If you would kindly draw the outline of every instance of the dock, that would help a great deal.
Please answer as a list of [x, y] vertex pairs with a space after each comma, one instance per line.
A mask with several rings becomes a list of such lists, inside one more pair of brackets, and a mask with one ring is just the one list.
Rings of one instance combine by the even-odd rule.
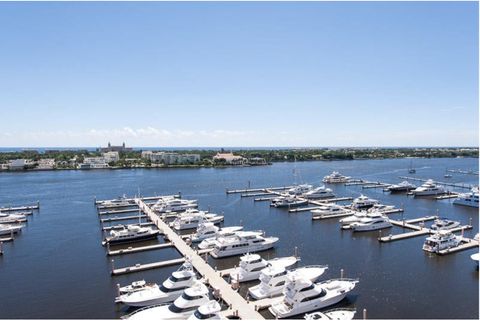
[[[434, 181], [434, 183], [440, 185], [449, 186], [457, 188], [469, 189], [469, 190], [473, 188], [473, 185], [465, 184], [452, 183], [444, 182]], [[399, 176], [400, 179], [415, 181], [425, 182], [428, 180], [414, 177], [403, 176]]]
[[108, 256], [120, 255], [125, 254], [141, 252], [146, 251], [171, 247], [173, 246], [173, 244], [169, 242], [170, 243], [157, 244], [148, 246], [136, 247], [129, 247], [125, 249], [115, 250], [108, 250], [107, 253]]
[[[126, 226], [121, 224], [119, 225], [115, 225], [104, 227], [101, 229], [104, 231], [108, 231], [114, 229], [120, 229]], [[135, 224], [133, 225], [146, 226], [150, 226], [155, 225], [154, 223], [150, 222], [143, 222], [145, 223]]]
[[285, 190], [295, 187], [293, 186], [285, 186], [283, 187], [277, 187], [261, 188], [249, 189], [229, 190], [227, 188], [226, 193], [227, 194], [244, 193], [261, 192], [265, 193], [269, 191], [266, 190], [272, 190], [276, 191], [281, 190]]
[[[158, 200], [164, 198], [172, 197], [177, 198], [181, 198], [181, 193], [177, 193], [179, 194], [167, 195], [159, 196], [141, 197], [143, 201], [156, 200]], [[106, 200], [97, 200], [95, 196], [94, 200], [94, 204], [102, 206], [102, 204], [113, 201], [116, 199]], [[137, 198], [125, 198], [124, 201], [131, 202], [134, 206], [135, 200]], [[112, 206], [115, 207], [115, 206], [116, 205]]]
[[31, 205], [12, 207], [2, 207], [1, 206], [0, 211], [4, 212], [21, 211], [37, 210], [40, 208], [40, 204], [38, 201], [36, 205]]
[[101, 219], [101, 221], [102, 223], [107, 222], [117, 221], [126, 220], [136, 219], [148, 217], [145, 215], [135, 215], [133, 216], [114, 217]]
[[99, 210], [98, 215], [108, 215], [124, 213], [138, 212], [140, 210], [137, 208], [131, 208], [129, 209], [116, 210], [104, 211], [100, 211]]
[[452, 248], [439, 251], [437, 254], [441, 255], [445, 255], [458, 252], [461, 251], [477, 247], [479, 247], [479, 242], [475, 240], [466, 238], [464, 238], [461, 244], [457, 246]]
[[163, 261], [144, 264], [137, 264], [133, 266], [115, 269], [112, 269], [111, 274], [114, 275], [118, 275], [137, 272], [152, 269], [169, 266], [174, 265], [182, 264], [186, 261], [185, 260], [184, 258], [178, 258], [180, 259], [175, 259]]

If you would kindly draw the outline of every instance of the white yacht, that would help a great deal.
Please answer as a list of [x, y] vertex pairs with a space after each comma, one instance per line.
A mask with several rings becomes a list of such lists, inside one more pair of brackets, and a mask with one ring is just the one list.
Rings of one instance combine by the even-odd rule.
[[287, 190], [287, 193], [291, 195], [301, 195], [306, 193], [312, 190], [313, 188], [313, 186], [308, 184], [302, 184], [293, 187]]
[[233, 233], [241, 230], [244, 228], [241, 226], [236, 226], [220, 228], [215, 225], [215, 223], [206, 221], [208, 222], [203, 222], [198, 225], [196, 232], [191, 238], [192, 242], [200, 242], [206, 239], [218, 236], [219, 235]]
[[219, 320], [224, 319], [220, 316], [219, 312], [221, 311], [221, 307], [219, 303], [214, 300], [212, 300], [207, 303], [199, 307], [187, 320]]
[[[253, 298], [257, 300], [281, 295], [287, 281], [288, 271], [283, 267], [270, 266], [262, 270], [259, 277], [260, 281], [260, 284], [249, 288], [249, 295]], [[293, 272], [297, 273], [304, 278], [313, 282], [319, 278], [328, 268], [327, 266], [314, 265], [316, 266], [308, 266], [295, 269]]]
[[156, 285], [155, 283], [148, 283], [144, 280], [138, 280], [140, 281], [135, 281], [130, 284], [126, 286], [121, 287], [118, 289], [120, 295], [124, 294], [131, 293], [145, 289]]
[[476, 188], [472, 188], [472, 190], [468, 193], [464, 193], [459, 195], [453, 202], [453, 204], [460, 205], [469, 206], [479, 208], [479, 189], [477, 186]]
[[11, 235], [11, 234], [19, 232], [24, 226], [25, 225], [17, 224], [0, 224], [0, 235]]
[[142, 307], [159, 304], [170, 302], [175, 300], [182, 294], [184, 290], [194, 285], [197, 281], [196, 275], [190, 262], [186, 262], [176, 271], [172, 273], [170, 277], [160, 286], [156, 284], [131, 292], [121, 295], [116, 298], [115, 302], [124, 304], [133, 307]]
[[311, 210], [312, 215], [312, 219], [319, 219], [331, 217], [336, 217], [344, 215], [346, 215], [352, 212], [351, 210], [348, 210], [340, 206], [331, 204], [333, 205], [325, 205], [313, 210]]
[[293, 256], [288, 257], [276, 258], [267, 261], [257, 254], [252, 254], [248, 253], [248, 254], [241, 256], [240, 259], [239, 267], [230, 272], [231, 282], [232, 284], [250, 281], [258, 279], [262, 270], [270, 266], [280, 267], [287, 268], [297, 263], [299, 259]]
[[442, 230], [449, 230], [460, 226], [462, 224], [459, 222], [446, 219], [435, 219], [431, 227], [431, 229], [435, 231]]
[[172, 227], [176, 230], [180, 230], [198, 228], [199, 224], [205, 222], [209, 222], [215, 224], [219, 224], [224, 220], [224, 216], [210, 213], [206, 213], [201, 211], [200, 212], [187, 215], [183, 215], [176, 218], [170, 225]]
[[368, 216], [369, 212], [365, 211], [355, 211], [353, 215], [349, 216], [339, 220], [339, 223], [343, 226], [345, 226], [342, 228], [350, 228], [350, 224], [358, 222], [362, 221], [360, 220]]
[[186, 319], [192, 315], [199, 307], [209, 302], [209, 289], [202, 283], [197, 281], [192, 287], [185, 289], [183, 293], [172, 303], [168, 305], [155, 305], [143, 308], [136, 311], [129, 315], [126, 319], [139, 320], [163, 320], [182, 319]]
[[373, 207], [374, 205], [379, 203], [378, 200], [372, 199], [362, 194], [363, 195], [361, 195], [353, 200], [352, 204], [352, 208], [357, 209], [367, 209]]
[[103, 245], [110, 244], [117, 244], [126, 243], [157, 238], [160, 231], [151, 227], [144, 227], [137, 225], [128, 225], [120, 229], [115, 229], [110, 231], [110, 236], [105, 238], [105, 239], [102, 243]]
[[126, 197], [125, 193], [124, 195], [116, 199], [105, 201], [99, 204], [102, 205], [104, 207], [115, 207], [126, 206], [135, 205], [135, 204], [134, 200], [130, 200]]
[[233, 237], [237, 234], [242, 232], [246, 232], [253, 233], [259, 236], [263, 235], [265, 231], [259, 230], [257, 231], [237, 231], [233, 232], [227, 231], [220, 231], [216, 236], [208, 238], [203, 240], [199, 243], [198, 248], [201, 250], [203, 250], [215, 247], [217, 239], [224, 238]]
[[195, 200], [186, 200], [174, 198], [166, 200], [162, 199], [158, 200], [152, 208], [157, 212], [159, 213], [178, 212], [184, 211], [188, 209], [194, 209], [198, 207], [197, 201]]
[[441, 230], [426, 238], [423, 246], [423, 250], [434, 253], [438, 253], [439, 251], [448, 249], [454, 247], [458, 246], [461, 242], [461, 238], [457, 236], [448, 230]]
[[433, 180], [429, 179], [425, 183], [413, 190], [412, 191], [413, 195], [418, 196], [426, 196], [443, 194], [445, 193], [445, 189], [441, 186], [435, 184]]
[[27, 217], [25, 215], [21, 214], [13, 214], [1, 213], [0, 211], [0, 224], [7, 224], [23, 222], [27, 221]]
[[398, 192], [407, 192], [416, 188], [416, 186], [407, 181], [404, 181], [398, 184], [394, 184], [387, 187], [387, 190], [393, 193]]
[[476, 262], [478, 266], [480, 259], [480, 253], [475, 253], [470, 256], [472, 260]]
[[283, 293], [284, 297], [282, 302], [272, 305], [268, 310], [278, 319], [291, 317], [300, 314], [321, 309], [325, 307], [330, 306], [339, 302], [351, 291], [353, 290], [358, 280], [348, 279], [334, 279], [317, 283], [313, 283], [309, 280], [304, 278], [299, 273], [289, 273], [287, 279], [287, 283]]
[[308, 204], [308, 200], [295, 196], [287, 195], [283, 195], [272, 199], [270, 206], [275, 207], [296, 207]]
[[315, 188], [303, 194], [303, 198], [304, 197], [308, 199], [318, 199], [331, 198], [335, 197], [335, 195], [330, 188], [326, 188], [325, 186], [321, 186], [316, 188]]
[[214, 249], [210, 253], [214, 258], [218, 258], [230, 256], [239, 255], [251, 252], [256, 252], [270, 249], [280, 240], [276, 237], [266, 237], [259, 235], [255, 232], [246, 232], [238, 231], [234, 236], [228, 237], [221, 237], [216, 239]]
[[390, 211], [395, 209], [395, 206], [391, 205], [387, 205], [378, 203], [376, 204], [374, 204], [371, 208], [367, 209], [367, 212], [382, 212], [382, 213]]
[[349, 181], [350, 177], [344, 176], [339, 173], [339, 172], [334, 171], [329, 175], [328, 175], [323, 178], [323, 182], [326, 183], [332, 184], [339, 183], [345, 183]]
[[338, 309], [334, 309], [323, 312], [315, 312], [310, 314], [306, 314], [304, 317], [305, 320], [352, 320], [356, 313], [355, 309], [340, 308]]
[[359, 219], [361, 221], [350, 224], [350, 228], [355, 232], [370, 231], [393, 227], [389, 219], [384, 215], [380, 213], [369, 213], [365, 218]]

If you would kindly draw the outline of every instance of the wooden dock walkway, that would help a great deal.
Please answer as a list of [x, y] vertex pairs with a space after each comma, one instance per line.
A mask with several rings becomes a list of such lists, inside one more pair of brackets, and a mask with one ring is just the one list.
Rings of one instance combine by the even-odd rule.
[[169, 242], [169, 243], [158, 244], [146, 246], [138, 247], [129, 247], [125, 249], [115, 250], [108, 250], [107, 253], [108, 256], [120, 255], [125, 254], [134, 253], [152, 250], [161, 249], [171, 247], [173, 246], [173, 244]]
[[380, 188], [383, 188], [391, 186], [393, 184], [382, 183], [381, 184], [377, 184], [367, 185], [362, 186], [362, 189]]
[[286, 190], [291, 188], [295, 186], [285, 186], [283, 187], [276, 187], [262, 188], [248, 189], [230, 190], [226, 189], [226, 194], [243, 193], [264, 192], [267, 192], [267, 190], [275, 190], [273, 191], [282, 190]]
[[128, 220], [142, 218], [148, 217], [145, 215], [133, 215], [135, 216], [131, 216], [115, 217], [101, 219], [102, 224], [103, 223], [106, 222], [119, 221], [124, 220]]
[[38, 201], [36, 205], [31, 205], [12, 207], [2, 207], [1, 206], [0, 211], [4, 212], [21, 211], [36, 210], [40, 208], [40, 204]]
[[465, 237], [461, 244], [456, 247], [439, 251], [438, 254], [441, 255], [445, 255], [458, 252], [461, 251], [477, 247], [479, 247], [479, 242], [475, 240], [471, 239], [467, 239]]
[[156, 262], [144, 264], [137, 264], [133, 266], [115, 269], [114, 268], [111, 272], [112, 275], [118, 275], [137, 272], [152, 269], [169, 266], [173, 265], [182, 264], [185, 262], [185, 258], [177, 258], [179, 259], [175, 259], [164, 261]]
[[427, 217], [423, 217], [414, 219], [405, 220], [405, 222], [411, 224], [416, 223], [429, 221], [433, 220], [438, 219], [438, 216], [425, 216]]
[[[175, 198], [181, 198], [181, 193], [177, 193], [179, 194], [167, 195], [159, 196], [141, 197], [142, 201], [158, 200], [162, 198], [174, 197]], [[115, 200], [114, 199], [110, 200], [97, 200], [95, 197], [94, 202], [94, 204], [97, 204], [101, 206], [103, 204], [107, 202], [111, 202]], [[125, 201], [134, 203], [136, 198], [126, 198]]]
[[[459, 188], [468, 189], [472, 189], [474, 185], [464, 184], [452, 183], [435, 181], [433, 182], [439, 185], [449, 186]], [[418, 181], [422, 182], [426, 182], [428, 180], [414, 177], [403, 176], [399, 176], [399, 178], [407, 180]]]
[[131, 208], [129, 209], [116, 210], [104, 211], [100, 211], [99, 210], [98, 215], [108, 215], [124, 213], [138, 212], [140, 210], [137, 208]]

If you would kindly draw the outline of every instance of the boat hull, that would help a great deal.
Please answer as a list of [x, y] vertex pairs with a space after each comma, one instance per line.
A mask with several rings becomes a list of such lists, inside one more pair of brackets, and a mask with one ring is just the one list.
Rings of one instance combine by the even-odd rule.
[[106, 242], [107, 243], [111, 245], [122, 244], [132, 243], [145, 240], [155, 239], [158, 237], [159, 231], [155, 231], [155, 232], [140, 236], [130, 238], [126, 239], [117, 239], [111, 240], [107, 239], [103, 242], [105, 246]]
[[295, 307], [287, 312], [281, 312], [276, 310], [273, 306], [269, 308], [269, 311], [278, 319], [286, 318], [313, 311], [321, 309], [325, 307], [333, 305], [339, 302], [344, 299], [347, 293], [345, 293], [323, 300], [311, 301], [307, 304], [300, 304], [299, 306]]

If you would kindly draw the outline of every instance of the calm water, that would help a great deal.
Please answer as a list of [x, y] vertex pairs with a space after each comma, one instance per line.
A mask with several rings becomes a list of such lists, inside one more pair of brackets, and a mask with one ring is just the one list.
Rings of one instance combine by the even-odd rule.
[[[143, 195], [182, 193], [185, 198], [198, 199], [201, 208], [225, 213], [225, 226], [243, 224], [246, 229], [265, 229], [268, 235], [278, 236], [280, 241], [276, 249], [262, 253], [264, 257], [292, 255], [296, 245], [302, 260], [300, 265], [329, 264], [329, 269], [322, 279], [338, 277], [343, 267], [346, 276], [360, 278], [360, 282], [352, 293], [338, 305], [356, 307], [360, 318], [362, 308], [368, 308], [368, 318], [478, 318], [478, 270], [470, 257], [474, 249], [442, 257], [426, 254], [420, 249], [425, 238], [419, 237], [396, 242], [381, 244], [376, 240], [378, 232], [353, 234], [349, 231], [340, 231], [337, 220], [312, 221], [308, 212], [289, 214], [284, 210], [270, 208], [267, 202], [254, 203], [251, 198], [241, 199], [239, 195], [225, 195], [225, 188], [245, 188], [249, 180], [252, 187], [280, 186], [294, 183], [293, 169], [296, 165], [298, 173], [297, 181], [320, 185], [322, 177], [334, 170], [355, 177], [399, 183], [398, 175], [407, 175], [410, 160], [390, 160], [288, 163], [279, 163], [266, 167], [206, 169], [117, 170], [0, 173], [0, 205], [24, 204], [40, 200], [41, 211], [31, 217], [25, 229], [14, 242], [4, 245], [5, 255], [0, 258], [0, 318], [116, 318], [124, 314], [124, 310], [113, 303], [116, 283], [124, 284], [140, 279], [162, 282], [177, 266], [111, 278], [109, 273], [110, 263], [100, 242], [102, 234], [92, 199], [111, 199], [123, 194], [132, 195], [139, 192]], [[378, 189], [362, 190], [361, 186], [346, 186], [332, 186], [338, 196], [357, 196], [363, 193], [385, 203], [405, 207], [404, 218], [414, 218], [438, 213], [468, 224], [471, 217], [474, 229], [465, 233], [471, 237], [478, 232], [478, 210], [454, 205], [448, 200], [415, 199], [402, 195], [390, 195]], [[444, 182], [445, 168], [478, 169], [478, 159], [421, 159], [413, 161], [417, 171], [416, 177], [437, 179]], [[180, 255], [173, 249], [160, 250], [115, 257], [115, 267], [175, 258]], [[210, 259], [211, 265], [227, 269], [238, 263], [238, 258], [216, 260]], [[478, 176], [454, 174], [450, 181], [478, 184]], [[401, 228], [393, 227], [391, 233], [402, 232]], [[395, 214], [391, 217], [401, 218], [402, 214]]]

